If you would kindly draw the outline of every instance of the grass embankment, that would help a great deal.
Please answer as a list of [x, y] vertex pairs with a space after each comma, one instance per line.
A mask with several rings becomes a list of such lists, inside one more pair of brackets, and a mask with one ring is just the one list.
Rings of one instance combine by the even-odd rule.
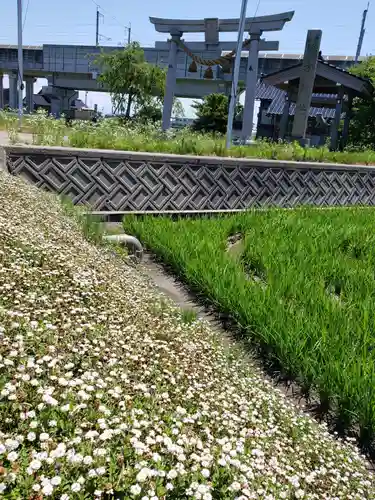
[[[326, 147], [318, 148], [303, 148], [297, 143], [280, 143], [265, 141], [259, 141], [253, 145], [241, 146], [233, 146], [228, 150], [225, 146], [225, 138], [220, 135], [216, 135], [196, 133], [189, 129], [179, 130], [173, 130], [163, 133], [158, 125], [143, 125], [132, 122], [122, 126], [117, 119], [104, 119], [95, 124], [81, 121], [73, 122], [71, 127], [67, 127], [64, 118], [57, 120], [39, 113], [29, 116], [25, 115], [23, 122], [23, 130], [32, 133], [32, 141], [34, 145], [59, 146], [63, 145], [82, 148], [107, 149], [141, 152], [166, 153], [185, 155], [212, 156], [242, 158], [250, 158], [337, 163], [352, 164], [375, 165], [375, 152], [369, 149], [352, 151], [332, 152]], [[18, 122], [16, 116], [0, 111], [0, 127], [3, 120], [10, 137], [10, 141], [14, 143], [18, 141]]]
[[[147, 280], [117, 257], [85, 240], [77, 220], [67, 217], [66, 208], [54, 197], [28, 185], [20, 179], [0, 172], [0, 438], [0, 494], [1, 498], [40, 500], [48, 497], [61, 500], [136, 498], [152, 500], [194, 498], [203, 500], [260, 498], [275, 499], [374, 499], [375, 483], [358, 452], [350, 443], [332, 439], [326, 429], [290, 406], [283, 396], [251, 369], [240, 352], [224, 346], [219, 337], [200, 321], [192, 321], [156, 294]], [[86, 228], [85, 233], [96, 241], [97, 233]]]
[[[359, 433], [363, 443], [369, 443], [374, 438], [375, 424], [375, 277], [375, 211], [371, 209], [348, 209], [320, 210], [306, 208], [287, 211], [274, 210], [258, 211], [217, 219], [180, 220], [176, 222], [164, 218], [124, 219], [125, 228], [135, 234], [201, 294], [220, 310], [229, 315], [240, 325], [249, 340], [262, 348], [268, 359], [289, 379], [297, 379], [305, 395], [319, 398], [321, 412], [329, 418], [334, 417], [338, 429]], [[236, 257], [227, 251], [227, 238], [236, 233], [243, 235], [243, 246]]]

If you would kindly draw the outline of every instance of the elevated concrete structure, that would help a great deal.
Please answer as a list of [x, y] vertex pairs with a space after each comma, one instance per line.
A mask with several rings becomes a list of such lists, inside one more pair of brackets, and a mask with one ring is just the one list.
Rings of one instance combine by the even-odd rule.
[[[23, 52], [25, 82], [29, 78], [47, 78], [49, 83], [59, 102], [57, 87], [68, 90], [95, 91], [103, 91], [107, 90], [98, 79], [99, 70], [93, 62], [101, 50], [108, 51], [119, 50], [119, 47], [105, 47], [45, 44], [41, 46], [24, 46]], [[189, 73], [188, 68], [191, 60], [183, 50], [177, 50], [175, 95], [178, 97], [200, 98], [213, 92], [230, 93], [231, 75], [225, 74], [220, 66], [214, 67], [214, 79], [205, 81], [204, 76], [205, 67], [198, 66], [198, 73]], [[288, 54], [267, 52], [259, 54], [257, 71], [258, 75], [271, 73], [289, 68], [302, 60], [303, 54]], [[10, 74], [11, 100], [12, 104], [17, 107], [18, 98], [13, 84], [13, 80], [17, 73], [17, 45], [0, 45], [0, 90], [2, 83], [2, 74]], [[235, 46], [235, 42], [219, 41], [219, 45], [214, 47], [203, 42], [191, 42], [187, 44], [194, 52], [207, 59], [219, 55], [227, 55]], [[168, 58], [169, 42], [156, 42], [154, 48], [144, 48], [145, 57], [148, 62], [163, 68], [168, 68]], [[325, 60], [333, 65], [345, 69], [354, 64], [354, 56], [325, 56]], [[240, 84], [243, 89], [246, 78], [249, 51], [245, 50], [241, 53]], [[259, 40], [259, 50], [276, 50], [278, 42]], [[61, 101], [59, 110], [64, 109], [65, 104]], [[4, 106], [0, 93], [0, 109]]]

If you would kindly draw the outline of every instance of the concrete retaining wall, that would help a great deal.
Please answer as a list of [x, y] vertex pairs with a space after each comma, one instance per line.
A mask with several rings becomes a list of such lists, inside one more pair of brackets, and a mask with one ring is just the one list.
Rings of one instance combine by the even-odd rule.
[[148, 212], [221, 211], [242, 210], [252, 206], [273, 206], [288, 207], [305, 204], [321, 206], [375, 205], [375, 167], [329, 164], [288, 162], [251, 159], [231, 159], [215, 157], [202, 157], [85, 149], [21, 146], [5, 146], [7, 170], [14, 175], [20, 175], [41, 188], [71, 197], [75, 203], [88, 204], [94, 211], [115, 212]]

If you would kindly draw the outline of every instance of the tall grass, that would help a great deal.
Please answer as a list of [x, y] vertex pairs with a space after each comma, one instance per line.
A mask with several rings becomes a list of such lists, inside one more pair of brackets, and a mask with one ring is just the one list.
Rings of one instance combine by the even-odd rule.
[[8, 132], [9, 142], [13, 144], [19, 141], [18, 119], [17, 114], [15, 113], [6, 112], [0, 109], [0, 129], [4, 129]]
[[32, 141], [34, 145], [59, 146], [63, 146], [65, 141], [65, 136], [67, 132], [66, 124], [64, 119], [56, 119], [52, 116], [47, 114], [46, 110], [39, 110], [35, 113], [25, 117], [25, 124], [32, 134]]
[[[361, 441], [366, 442], [374, 438], [375, 422], [375, 210], [361, 208], [318, 210], [305, 208], [287, 211], [266, 210], [215, 219], [181, 220], [175, 222], [167, 218], [124, 218], [125, 229], [134, 233], [150, 248], [174, 269], [196, 291], [239, 324], [248, 339], [260, 348], [267, 357], [287, 378], [297, 380], [306, 396], [318, 397], [322, 413], [335, 416], [337, 429], [348, 431], [359, 430]], [[243, 234], [242, 250], [236, 258], [227, 251], [227, 237], [237, 233]]]
[[[315, 148], [303, 148], [297, 143], [274, 142], [263, 140], [251, 145], [241, 146], [233, 146], [229, 149], [225, 149], [225, 138], [220, 135], [204, 134], [195, 132], [190, 129], [176, 130], [171, 130], [166, 133], [162, 132], [159, 124], [141, 124], [134, 122], [123, 124], [118, 119], [104, 119], [94, 124], [90, 122], [73, 121], [71, 127], [67, 127], [64, 118], [57, 120], [47, 115], [42, 111], [32, 115], [24, 115], [23, 130], [31, 132], [34, 145], [63, 145], [82, 148], [109, 149], [131, 151], [183, 154], [203, 156], [216, 156], [242, 158], [252, 158], [300, 161], [325, 162], [351, 164], [375, 165], [375, 152], [368, 149], [354, 149], [341, 152], [330, 152], [327, 147]], [[18, 138], [18, 132], [15, 115], [3, 112], [0, 116], [0, 123], [7, 127], [12, 142], [16, 142]]]

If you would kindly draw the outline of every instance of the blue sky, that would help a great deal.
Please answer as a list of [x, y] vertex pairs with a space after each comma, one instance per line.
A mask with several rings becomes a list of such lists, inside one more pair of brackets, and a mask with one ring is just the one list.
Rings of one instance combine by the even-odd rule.
[[[355, 2], [347, 0], [260, 0], [257, 15], [262, 15], [294, 10], [295, 16], [282, 32], [268, 33], [266, 38], [280, 41], [280, 51], [287, 53], [302, 53], [304, 48], [307, 29], [323, 29], [322, 48], [323, 54], [351, 55], [355, 53], [363, 10], [366, 6], [368, 0], [359, 0]], [[127, 0], [97, 0], [104, 17], [101, 21], [100, 32], [103, 36], [101, 45], [114, 45], [123, 44], [127, 36], [126, 27], [131, 23], [132, 39], [138, 41], [144, 46], [153, 46], [155, 40], [166, 40], [165, 35], [156, 33], [149, 21], [149, 16], [176, 18], [196, 18], [213, 17], [226, 18], [239, 16], [241, 0], [204, 0], [179, 1], [175, 0], [141, 1]], [[45, 43], [72, 44], [95, 44], [95, 28], [96, 6], [94, 0], [22, 0], [25, 19], [23, 35], [24, 45], [41, 45]], [[16, 0], [0, 0], [1, 5], [0, 32], [0, 44], [15, 44], [17, 40], [17, 31]], [[369, 28], [375, 24], [375, 3], [370, 7], [367, 22], [367, 29], [361, 54], [375, 54], [375, 32]], [[89, 95], [88, 104], [98, 103], [100, 108], [104, 106], [106, 111], [110, 110], [109, 97], [93, 93]], [[258, 0], [249, 0], [247, 13], [249, 17], [253, 16], [258, 4]], [[222, 34], [221, 39], [235, 41], [236, 34]], [[200, 35], [186, 34], [185, 40], [198, 40]], [[187, 102], [187, 110], [189, 115], [189, 107]]]

